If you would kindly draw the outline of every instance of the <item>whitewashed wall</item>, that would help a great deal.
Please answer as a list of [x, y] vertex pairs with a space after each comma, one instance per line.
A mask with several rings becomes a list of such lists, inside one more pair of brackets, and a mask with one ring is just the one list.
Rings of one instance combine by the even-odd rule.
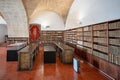
[[8, 34], [9, 37], [28, 37], [29, 35], [28, 28], [28, 24], [26, 12], [22, 2], [22, 0], [0, 0], [0, 11], [2, 15], [3, 15], [6, 22], [7, 22]]
[[74, 0], [74, 1], [70, 9], [66, 22], [66, 29], [74, 28], [77, 27], [84, 26], [88, 25], [102, 22], [116, 19], [120, 19], [120, 0]]
[[[64, 30], [65, 29], [64, 26], [64, 22], [61, 16], [60, 16], [54, 12], [48, 11], [43, 11], [38, 13], [33, 17], [31, 18], [30, 23], [30, 24], [34, 23], [41, 24], [41, 30]], [[44, 28], [47, 26], [51, 26], [48, 28]]]
[[7, 29], [7, 25], [5, 24], [0, 24], [0, 42], [4, 42], [5, 40], [5, 35], [9, 34], [8, 33]]

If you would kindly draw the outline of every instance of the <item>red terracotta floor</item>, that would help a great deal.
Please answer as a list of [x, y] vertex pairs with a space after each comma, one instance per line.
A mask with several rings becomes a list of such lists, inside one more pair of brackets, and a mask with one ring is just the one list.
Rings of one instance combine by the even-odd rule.
[[43, 61], [43, 48], [40, 48], [40, 51], [36, 58], [33, 69], [32, 71], [17, 71], [17, 64], [18, 64], [15, 60], [14, 62], [12, 61], [7, 62], [6, 59], [6, 50], [8, 50], [4, 47], [0, 47], [0, 80], [111, 80], [109, 79], [102, 74], [97, 69], [92, 66], [91, 66], [86, 63], [85, 62], [81, 63], [80, 68], [81, 66], [80, 73], [76, 73], [73, 69], [73, 68], [72, 64], [65, 64], [61, 63], [58, 57], [57, 58], [56, 64], [44, 64]]

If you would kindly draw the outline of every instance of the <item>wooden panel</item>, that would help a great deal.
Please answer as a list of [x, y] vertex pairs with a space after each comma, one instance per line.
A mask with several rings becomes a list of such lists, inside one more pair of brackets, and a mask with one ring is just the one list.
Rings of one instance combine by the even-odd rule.
[[32, 70], [33, 66], [33, 63], [35, 59], [37, 54], [38, 54], [39, 48], [39, 47], [38, 43], [32, 43], [30, 44], [24, 48], [21, 49], [18, 53], [18, 70]]
[[64, 63], [72, 63], [74, 55], [74, 48], [71, 47], [63, 43], [58, 43], [54, 42], [54, 44], [60, 49], [58, 49], [60, 52], [59, 51], [60, 55], [59, 53], [60, 60]]
[[106, 67], [106, 71], [108, 75], [109, 75], [117, 80], [118, 78], [118, 70], [117, 66], [111, 63], [107, 63]]
[[119, 71], [118, 69], [118, 80], [120, 80], [120, 67], [118, 67]]
[[23, 57], [19, 59], [21, 59], [20, 64], [19, 68], [20, 66], [20, 69], [29, 69], [30, 67], [30, 55], [25, 53], [24, 55], [24, 53], [22, 54], [21, 52], [20, 56]]
[[95, 56], [93, 56], [92, 63], [95, 67], [99, 68], [99, 58]]
[[106, 70], [107, 62], [104, 60], [100, 59], [99, 65], [100, 63], [99, 69], [106, 73], [107, 71]]
[[90, 63], [92, 63], [92, 55], [91, 54], [87, 54], [86, 60]]

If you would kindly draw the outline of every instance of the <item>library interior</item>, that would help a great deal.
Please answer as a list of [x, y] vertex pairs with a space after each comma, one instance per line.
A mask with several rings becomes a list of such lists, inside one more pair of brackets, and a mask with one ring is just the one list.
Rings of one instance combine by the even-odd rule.
[[0, 0], [0, 80], [57, 80], [120, 80], [120, 0]]

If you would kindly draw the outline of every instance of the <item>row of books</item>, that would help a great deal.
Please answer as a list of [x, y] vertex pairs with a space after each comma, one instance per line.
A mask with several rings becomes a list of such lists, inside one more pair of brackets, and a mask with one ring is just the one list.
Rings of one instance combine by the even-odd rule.
[[107, 44], [107, 38], [95, 38], [93, 39], [94, 41], [95, 42]]
[[92, 43], [87, 42], [83, 42], [83, 45], [88, 47], [92, 47]]
[[113, 54], [109, 54], [109, 61], [118, 65], [120, 65], [120, 55]]
[[100, 45], [94, 44], [94, 49], [104, 52], [108, 53], [108, 47]]
[[109, 29], [113, 29], [120, 28], [120, 21], [116, 22], [109, 23]]
[[88, 37], [84, 37], [84, 40], [87, 41], [92, 41], [92, 38]]
[[118, 45], [120, 46], [120, 39], [109, 39], [109, 44]]
[[107, 31], [94, 31], [94, 34], [92, 35], [97, 36], [106, 36], [107, 38]]
[[77, 36], [82, 36], [83, 34], [83, 32], [79, 32], [78, 31]]
[[92, 29], [92, 27], [90, 27], [86, 26], [85, 28], [84, 26], [84, 31], [91, 31]]
[[120, 56], [120, 47], [116, 46], [114, 46], [110, 45], [109, 48], [109, 53], [114, 54], [119, 54]]
[[77, 29], [77, 32], [82, 32], [83, 30], [84, 29], [81, 28]]
[[98, 57], [108, 61], [108, 55], [102, 53], [97, 51], [93, 51], [93, 55], [94, 55]]
[[120, 37], [120, 30], [115, 30], [117, 31], [109, 31], [109, 36], [112, 37]]
[[82, 35], [87, 36], [92, 36], [92, 33], [90, 32], [84, 32], [84, 34]]
[[88, 52], [86, 53], [92, 54], [92, 49], [85, 47], [83, 48]]
[[107, 29], [108, 25], [107, 27], [107, 23], [105, 23], [101, 24], [93, 25], [93, 30], [103, 30]]

